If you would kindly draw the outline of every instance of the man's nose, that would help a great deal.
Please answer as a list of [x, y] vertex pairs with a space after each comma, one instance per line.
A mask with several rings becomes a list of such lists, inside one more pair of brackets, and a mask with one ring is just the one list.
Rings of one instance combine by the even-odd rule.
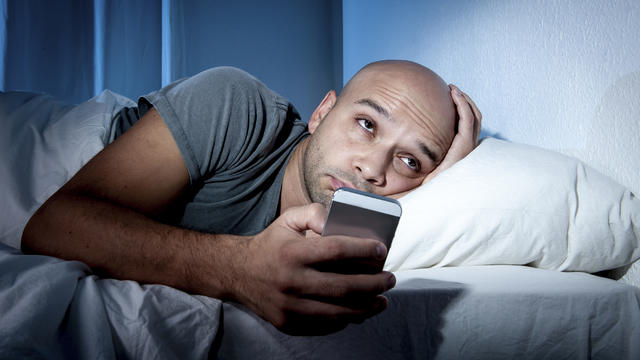
[[371, 151], [364, 153], [354, 161], [354, 170], [365, 180], [371, 184], [377, 186], [384, 186], [386, 182], [386, 163], [388, 162], [385, 155]]

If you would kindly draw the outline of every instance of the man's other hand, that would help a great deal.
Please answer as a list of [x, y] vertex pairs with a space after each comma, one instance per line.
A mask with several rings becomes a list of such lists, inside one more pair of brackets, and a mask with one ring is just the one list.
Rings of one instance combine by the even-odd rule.
[[451, 166], [465, 157], [474, 150], [478, 143], [482, 117], [481, 113], [471, 98], [454, 85], [450, 83], [451, 95], [455, 105], [458, 117], [457, 131], [452, 142], [451, 146], [442, 162], [424, 179], [422, 184], [426, 183], [432, 179], [441, 172], [451, 167]]
[[[454, 85], [449, 85], [452, 98], [456, 107], [457, 115], [457, 131], [450, 147], [443, 160], [433, 171], [428, 174], [422, 182], [423, 185], [445, 170], [449, 168], [472, 152], [478, 144], [481, 127], [482, 115], [472, 99]], [[411, 190], [387, 196], [397, 199], [409, 193]]]
[[318, 265], [332, 263], [378, 264], [381, 270], [387, 254], [387, 248], [377, 240], [340, 236], [320, 237], [304, 237], [307, 230], [321, 234], [326, 211], [321, 204], [311, 204], [306, 206], [291, 208], [284, 213], [265, 230], [248, 241], [246, 251], [246, 262], [233, 269], [239, 280], [235, 284], [235, 298], [285, 333], [299, 335], [321, 335], [341, 330], [351, 323], [360, 323], [386, 309], [388, 300], [381, 294], [395, 286], [395, 278], [392, 273], [380, 271], [374, 273], [348, 274], [334, 272], [320, 271]]

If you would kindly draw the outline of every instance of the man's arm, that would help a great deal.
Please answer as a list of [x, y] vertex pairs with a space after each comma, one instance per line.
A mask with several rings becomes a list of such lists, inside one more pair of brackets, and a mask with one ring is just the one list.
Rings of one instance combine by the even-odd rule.
[[312, 240], [305, 239], [304, 231], [308, 229], [321, 233], [324, 210], [321, 205], [314, 204], [288, 211], [261, 233], [253, 237], [205, 234], [163, 224], [153, 219], [184, 194], [189, 182], [187, 168], [172, 135], [157, 112], [152, 109], [124, 134], [97, 155], [35, 213], [24, 230], [22, 244], [25, 251], [82, 261], [101, 273], [115, 278], [136, 280], [145, 283], [161, 283], [194, 293], [240, 301], [284, 331], [303, 334], [308, 330], [318, 333], [336, 331], [351, 322], [360, 322], [386, 308], [386, 299], [378, 295], [394, 286], [394, 276], [383, 272], [371, 275], [345, 275], [317, 272], [314, 264], [339, 259], [374, 259], [382, 265], [386, 256], [386, 249], [374, 240], [335, 237]]
[[150, 218], [159, 213], [179, 197], [188, 184], [188, 174], [181, 158], [171, 148], [176, 146], [166, 127], [156, 111], [150, 111], [136, 125], [97, 155], [43, 205], [29, 221], [23, 233], [22, 246], [24, 250], [70, 259], [82, 260], [94, 269], [103, 271], [114, 277], [140, 280], [147, 282], [159, 282], [161, 276], [164, 283], [174, 284], [177, 279], [166, 279], [164, 273], [172, 277], [177, 277], [175, 270], [170, 267], [183, 259], [172, 258], [172, 242], [161, 241], [165, 238], [197, 237], [196, 234], [175, 233], [175, 229], [155, 222]]

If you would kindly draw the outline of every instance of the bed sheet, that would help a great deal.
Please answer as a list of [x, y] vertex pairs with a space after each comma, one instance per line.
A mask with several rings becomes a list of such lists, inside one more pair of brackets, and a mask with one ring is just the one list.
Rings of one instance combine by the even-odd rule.
[[0, 359], [36, 358], [41, 359], [112, 359], [117, 358], [140, 359], [206, 359], [217, 332], [221, 305], [219, 300], [202, 296], [194, 296], [166, 286], [158, 285], [140, 285], [136, 282], [101, 278], [94, 276], [85, 264], [75, 261], [65, 261], [48, 256], [24, 255], [15, 249], [0, 243]]
[[520, 266], [491, 266], [437, 268], [397, 272], [397, 286], [387, 294], [391, 304], [385, 312], [358, 325], [351, 325], [341, 332], [324, 337], [294, 337], [283, 334], [239, 305], [232, 303], [223, 303], [221, 331], [215, 350], [219, 359], [256, 358], [283, 359], [520, 359], [640, 359], [640, 291], [634, 287], [585, 273], [565, 273]]

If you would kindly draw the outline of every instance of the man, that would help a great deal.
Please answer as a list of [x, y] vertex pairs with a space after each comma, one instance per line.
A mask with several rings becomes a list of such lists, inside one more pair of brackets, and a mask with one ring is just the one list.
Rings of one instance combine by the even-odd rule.
[[[323, 270], [336, 263], [371, 261], [381, 270], [388, 250], [376, 240], [339, 236], [319, 237], [332, 191], [343, 185], [383, 195], [398, 196], [422, 184], [470, 152], [476, 144], [481, 115], [468, 97], [453, 86], [449, 88], [434, 72], [408, 61], [384, 61], [368, 65], [350, 80], [339, 97], [331, 90], [312, 114], [307, 131], [290, 104], [244, 72], [221, 67], [175, 83], [140, 100], [141, 120], [96, 156], [36, 212], [23, 232], [22, 249], [64, 258], [81, 260], [105, 276], [162, 284], [222, 299], [239, 301], [283, 331], [295, 334], [325, 334], [364, 320], [386, 309], [387, 301], [382, 294], [396, 285], [392, 273], [341, 274]], [[460, 119], [456, 127], [456, 109]]]

